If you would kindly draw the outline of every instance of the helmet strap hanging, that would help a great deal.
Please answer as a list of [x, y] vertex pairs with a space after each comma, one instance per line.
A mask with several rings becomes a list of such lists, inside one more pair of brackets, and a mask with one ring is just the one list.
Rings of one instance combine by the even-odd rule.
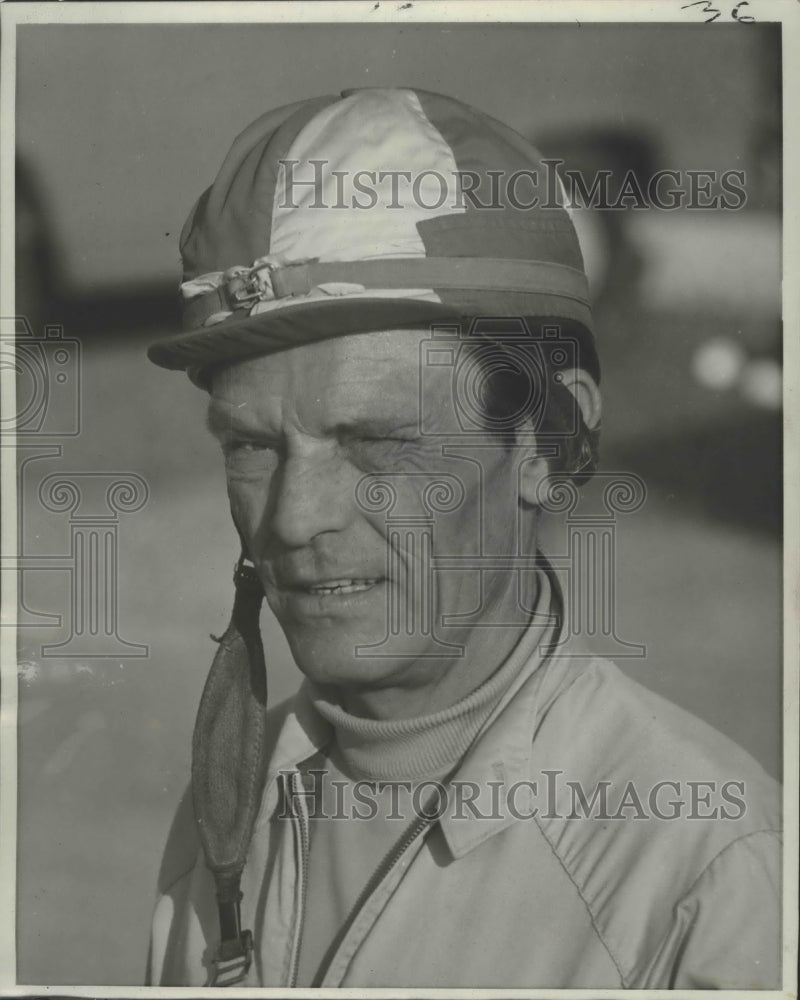
[[208, 868], [214, 877], [219, 915], [220, 941], [208, 986], [228, 986], [245, 980], [253, 959], [253, 932], [242, 929], [240, 883], [261, 798], [266, 768], [265, 740], [267, 687], [263, 648], [259, 627], [259, 615], [265, 592], [253, 566], [246, 565], [243, 553], [234, 572], [235, 597], [230, 623], [220, 640], [202, 695], [195, 724], [192, 749], [192, 791], [196, 823]]

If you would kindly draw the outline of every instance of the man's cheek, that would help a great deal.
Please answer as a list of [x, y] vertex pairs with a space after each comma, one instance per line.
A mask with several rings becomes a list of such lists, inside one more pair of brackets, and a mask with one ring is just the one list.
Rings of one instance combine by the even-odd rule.
[[254, 541], [259, 530], [264, 528], [267, 490], [260, 482], [255, 483], [229, 477], [227, 485], [232, 518], [237, 529], [243, 536], [248, 545]]

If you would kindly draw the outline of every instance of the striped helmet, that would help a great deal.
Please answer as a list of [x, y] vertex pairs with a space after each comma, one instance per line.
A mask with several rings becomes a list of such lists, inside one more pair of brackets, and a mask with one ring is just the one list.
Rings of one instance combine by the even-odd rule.
[[152, 345], [148, 357], [162, 367], [186, 370], [202, 385], [202, 370], [221, 361], [263, 354], [336, 335], [458, 321], [474, 316], [527, 316], [570, 321], [591, 332], [588, 288], [580, 248], [556, 175], [529, 142], [502, 123], [454, 99], [416, 89], [360, 89], [298, 103], [264, 114], [237, 137], [213, 185], [198, 200], [181, 234], [183, 332]]

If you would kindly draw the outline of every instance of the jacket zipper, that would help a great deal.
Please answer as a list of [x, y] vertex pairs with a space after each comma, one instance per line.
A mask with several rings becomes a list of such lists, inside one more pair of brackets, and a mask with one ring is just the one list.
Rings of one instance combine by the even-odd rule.
[[297, 920], [290, 978], [288, 985], [291, 989], [296, 986], [298, 976], [304, 921], [304, 913], [307, 889], [310, 841], [308, 823], [303, 792], [302, 777], [299, 771], [295, 771], [291, 776], [289, 783], [290, 799], [292, 806], [292, 814], [297, 817], [300, 839], [300, 864]]
[[[426, 808], [409, 826], [395, 845], [383, 858], [373, 872], [357, 899], [344, 924], [336, 936], [327, 953], [331, 956], [330, 961], [325, 961], [312, 982], [312, 988], [317, 988], [324, 979], [340, 947], [361, 911], [369, 899], [401, 860], [403, 856], [421, 834], [427, 833], [438, 819], [438, 815], [427, 815], [430, 808]], [[428, 807], [438, 803], [438, 792], [434, 792], [431, 800], [427, 803]]]

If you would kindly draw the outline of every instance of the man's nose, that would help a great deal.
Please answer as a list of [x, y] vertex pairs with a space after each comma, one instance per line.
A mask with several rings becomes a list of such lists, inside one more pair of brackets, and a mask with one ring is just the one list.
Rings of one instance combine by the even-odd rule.
[[285, 457], [274, 484], [274, 491], [268, 515], [267, 534], [288, 548], [298, 548], [310, 544], [319, 534], [343, 530], [352, 518], [354, 499], [354, 485], [343, 462], [330, 455], [303, 455]]

